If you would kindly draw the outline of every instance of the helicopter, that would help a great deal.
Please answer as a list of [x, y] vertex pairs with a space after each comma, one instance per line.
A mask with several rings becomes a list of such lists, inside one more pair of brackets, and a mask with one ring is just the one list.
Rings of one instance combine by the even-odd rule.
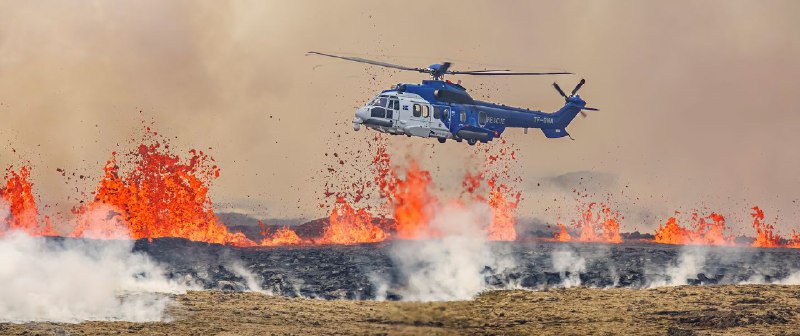
[[547, 138], [571, 137], [566, 128], [579, 113], [586, 117], [584, 110], [600, 111], [596, 108], [588, 107], [577, 93], [586, 82], [583, 78], [567, 96], [557, 83], [553, 83], [554, 88], [565, 100], [565, 105], [556, 112], [550, 113], [524, 108], [513, 107], [473, 99], [462, 85], [444, 79], [444, 75], [501, 76], [557, 75], [572, 75], [568, 72], [513, 72], [509, 70], [470, 70], [458, 71], [450, 70], [451, 62], [430, 65], [426, 69], [393, 64], [356, 57], [342, 56], [311, 51], [306, 55], [316, 55], [407, 71], [412, 71], [429, 74], [431, 79], [422, 81], [421, 84], [398, 84], [378, 94], [362, 107], [357, 109], [353, 123], [354, 130], [359, 131], [362, 125], [369, 129], [394, 135], [405, 135], [409, 137], [436, 138], [440, 143], [444, 143], [449, 139], [474, 145], [479, 142], [486, 143], [500, 137], [507, 128], [523, 128], [526, 135], [530, 128], [540, 129]]

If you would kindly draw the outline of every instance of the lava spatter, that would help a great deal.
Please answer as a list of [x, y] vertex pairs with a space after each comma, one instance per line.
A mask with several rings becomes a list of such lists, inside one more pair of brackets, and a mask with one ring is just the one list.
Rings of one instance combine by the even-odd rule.
[[31, 167], [24, 165], [16, 171], [11, 167], [7, 168], [4, 178], [5, 184], [0, 186], [0, 207], [8, 207], [7, 212], [0, 208], [0, 236], [10, 231], [21, 231], [33, 236], [53, 236], [57, 234], [52, 227], [49, 218], [44, 217], [44, 226], [40, 225], [40, 215], [33, 190], [33, 185], [30, 181]]
[[622, 239], [620, 233], [620, 222], [623, 218], [618, 212], [611, 209], [608, 205], [594, 202], [590, 202], [580, 214], [580, 219], [573, 221], [573, 225], [580, 233], [577, 238], [571, 236], [567, 231], [565, 225], [558, 223], [559, 229], [553, 233], [556, 241], [573, 241], [588, 242], [611, 243], [615, 244], [622, 243]]
[[765, 222], [764, 219], [764, 212], [757, 206], [752, 208], [753, 212], [750, 214], [753, 218], [753, 227], [756, 231], [756, 238], [752, 245], [755, 247], [763, 247], [772, 248], [781, 246], [781, 237], [776, 233], [773, 225]]
[[731, 229], [727, 227], [724, 216], [716, 213], [712, 213], [705, 217], [700, 216], [697, 212], [693, 212], [691, 219], [693, 223], [691, 229], [678, 224], [676, 217], [670, 217], [667, 222], [660, 226], [655, 233], [654, 241], [659, 243], [672, 244], [690, 244], [713, 245], [734, 245], [734, 236]]
[[210, 183], [219, 176], [219, 169], [212, 158], [201, 151], [189, 150], [189, 160], [184, 160], [168, 151], [168, 145], [157, 142], [157, 134], [147, 129], [146, 141], [126, 156], [129, 160], [125, 162], [126, 171], [118, 163], [117, 154], [114, 152], [104, 168], [104, 175], [91, 202], [73, 210], [77, 217], [77, 225], [69, 236], [105, 239], [179, 237], [195, 241], [242, 246], [252, 246], [256, 244], [241, 233], [232, 233], [215, 216], [208, 193]]
[[379, 242], [388, 239], [389, 234], [382, 229], [376, 222], [371, 213], [365, 209], [355, 209], [347, 202], [340, 198], [337, 202], [329, 218], [328, 224], [324, 229], [321, 243], [328, 244], [349, 244]]

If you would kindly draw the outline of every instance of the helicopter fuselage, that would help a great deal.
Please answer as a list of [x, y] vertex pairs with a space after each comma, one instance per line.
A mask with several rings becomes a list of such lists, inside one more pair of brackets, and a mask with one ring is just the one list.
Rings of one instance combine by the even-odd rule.
[[585, 106], [586, 102], [576, 95], [568, 97], [564, 106], [556, 112], [550, 113], [474, 100], [462, 85], [440, 80], [426, 80], [419, 84], [399, 84], [380, 93], [364, 106], [357, 110], [353, 122], [354, 129], [359, 130], [362, 126], [389, 134], [436, 138], [443, 143], [448, 139], [465, 140], [472, 145], [478, 142], [488, 142], [499, 137], [508, 128], [539, 128], [547, 138], [557, 138], [569, 136], [565, 128]]

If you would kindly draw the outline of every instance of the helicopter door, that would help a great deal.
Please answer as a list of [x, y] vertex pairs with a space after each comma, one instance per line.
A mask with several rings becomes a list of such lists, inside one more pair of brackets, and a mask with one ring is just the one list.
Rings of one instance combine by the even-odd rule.
[[407, 131], [412, 135], [423, 137], [430, 137], [430, 119], [432, 115], [432, 110], [430, 105], [423, 103], [414, 103], [412, 106], [412, 113], [407, 126]]
[[386, 113], [386, 118], [392, 120], [397, 120], [399, 116], [399, 111], [400, 107], [399, 100], [394, 98], [393, 98], [389, 100]]

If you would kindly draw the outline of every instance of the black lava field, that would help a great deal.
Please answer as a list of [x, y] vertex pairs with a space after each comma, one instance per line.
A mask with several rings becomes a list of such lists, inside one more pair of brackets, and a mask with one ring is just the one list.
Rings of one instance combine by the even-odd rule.
[[[532, 241], [526, 242], [485, 243], [493, 255], [513, 260], [514, 266], [499, 270], [485, 265], [477, 275], [485, 280], [486, 289], [523, 288], [538, 290], [567, 286], [643, 288], [668, 284], [708, 285], [753, 282], [766, 283], [796, 281], [800, 263], [800, 253], [790, 249], [763, 249], [744, 247], [683, 246], [636, 242], [613, 245]], [[237, 268], [249, 270], [259, 288], [277, 295], [328, 299], [375, 299], [379, 290], [375, 279], [384, 279], [387, 285], [382, 296], [390, 300], [401, 300], [407, 280], [391, 253], [394, 244], [437, 244], [437, 242], [391, 241], [376, 244], [344, 245], [322, 245], [258, 248], [236, 248], [220, 245], [194, 242], [173, 238], [161, 238], [150, 241], [138, 240], [133, 251], [148, 254], [168, 271], [167, 277], [180, 281], [193, 281], [206, 289], [233, 290], [247, 290], [247, 280]]]

